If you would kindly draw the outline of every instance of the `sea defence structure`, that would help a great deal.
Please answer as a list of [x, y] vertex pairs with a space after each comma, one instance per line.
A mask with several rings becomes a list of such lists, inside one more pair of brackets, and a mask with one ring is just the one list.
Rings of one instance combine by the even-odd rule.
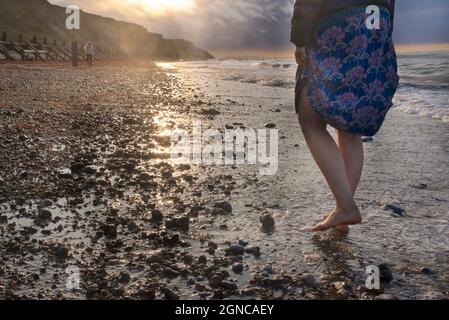
[[[0, 60], [13, 60], [17, 61], [21, 60], [40, 61], [66, 61], [71, 60], [70, 44], [65, 41], [57, 41], [56, 39], [51, 43], [49, 43], [47, 38], [44, 38], [39, 42], [36, 36], [26, 42], [20, 34], [14, 39], [9, 38], [7, 32], [2, 32], [0, 43]], [[95, 55], [94, 59], [98, 61], [119, 60], [126, 60], [137, 59], [138, 57], [131, 52], [127, 52], [119, 48], [99, 46], [95, 48]], [[85, 44], [81, 42], [79, 45], [79, 59], [82, 61], [86, 59], [85, 50], [84, 51]]]

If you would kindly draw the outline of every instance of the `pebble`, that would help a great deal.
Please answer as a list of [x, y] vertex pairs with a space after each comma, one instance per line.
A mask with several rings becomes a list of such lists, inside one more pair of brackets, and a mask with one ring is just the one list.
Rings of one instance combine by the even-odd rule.
[[217, 274], [214, 274], [209, 280], [209, 284], [211, 288], [216, 288], [220, 287], [221, 283], [222, 283], [222, 279], [221, 275]]
[[232, 244], [229, 249], [229, 253], [236, 256], [243, 255], [245, 251], [245, 249], [242, 245], [238, 244]]
[[218, 247], [218, 246], [215, 242], [211, 241], [208, 242], [208, 247], [211, 248], [215, 249], [215, 251]]
[[221, 202], [218, 202], [213, 206], [217, 209], [213, 212], [216, 214], [223, 215], [231, 214], [233, 210], [232, 206], [229, 202], [225, 201]]
[[123, 284], [128, 284], [130, 282], [131, 278], [130, 274], [126, 272], [122, 272], [119, 274], [118, 281]]
[[44, 208], [51, 207], [53, 205], [53, 201], [49, 200], [50, 199], [46, 199], [39, 202], [38, 207], [40, 208]]
[[178, 300], [179, 300], [179, 297], [175, 292], [168, 288], [163, 288], [162, 291], [166, 299], [171, 301]]
[[102, 230], [104, 235], [106, 238], [113, 239], [117, 237], [117, 228], [115, 225], [109, 224], [103, 224], [102, 226]]
[[95, 167], [91, 166], [87, 166], [84, 168], [84, 172], [88, 175], [93, 175], [97, 173], [97, 169]]
[[148, 257], [146, 260], [147, 263], [158, 263], [163, 261], [163, 258], [161, 254], [156, 254], [158, 253], [154, 254]]
[[157, 210], [153, 210], [151, 213], [151, 220], [155, 222], [161, 222], [163, 219], [163, 215], [161, 211]]
[[430, 268], [426, 267], [423, 267], [420, 269], [420, 273], [425, 275], [429, 275], [433, 274], [433, 270]]
[[80, 162], [76, 162], [78, 163], [73, 163], [70, 168], [70, 169], [72, 172], [73, 173], [79, 173], [83, 171], [84, 169], [84, 164]]
[[259, 220], [264, 228], [273, 228], [275, 225], [275, 221], [271, 214], [263, 214], [259, 219]]
[[413, 186], [413, 187], [420, 190], [424, 190], [429, 188], [429, 185], [427, 184], [422, 183], [418, 184]]
[[403, 208], [397, 205], [391, 204], [386, 204], [381, 208], [385, 211], [389, 211], [393, 213], [393, 214], [397, 216], [404, 217], [406, 212], [407, 211]]
[[260, 254], [260, 247], [254, 246], [250, 246], [252, 247], [247, 247], [245, 250], [247, 253], [252, 254], [256, 256], [259, 256]]
[[248, 244], [248, 242], [243, 240], [239, 240], [239, 242], [238, 243], [244, 247], [246, 247]]
[[42, 209], [38, 209], [38, 213], [37, 218], [41, 221], [48, 221], [52, 219], [52, 212], [50, 210], [43, 208]]
[[305, 286], [312, 288], [315, 288], [317, 286], [317, 282], [315, 276], [311, 274], [304, 274], [302, 279]]
[[152, 179], [154, 177], [150, 176], [152, 175], [146, 172], [142, 172], [139, 176], [140, 180], [143, 181], [148, 181]]
[[276, 124], [272, 123], [267, 123], [263, 126], [268, 129], [272, 129], [276, 128]]
[[244, 268], [243, 264], [239, 263], [234, 263], [232, 266], [232, 271], [237, 274], [239, 274], [243, 272]]
[[190, 220], [189, 217], [186, 216], [186, 217], [175, 218], [166, 220], [165, 223], [165, 227], [168, 229], [177, 229], [181, 230], [186, 231], [189, 229]]
[[237, 290], [238, 287], [237, 286], [235, 283], [226, 281], [222, 281], [220, 286], [225, 289], [232, 290]]
[[206, 264], [207, 262], [207, 257], [205, 255], [201, 255], [198, 259], [198, 261], [202, 264]]
[[59, 259], [66, 259], [68, 257], [69, 251], [66, 247], [62, 246], [59, 246], [55, 248], [54, 252], [55, 256]]

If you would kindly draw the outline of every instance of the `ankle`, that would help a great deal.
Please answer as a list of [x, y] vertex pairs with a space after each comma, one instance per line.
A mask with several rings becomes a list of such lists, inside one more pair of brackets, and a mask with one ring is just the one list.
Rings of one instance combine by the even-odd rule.
[[337, 204], [337, 211], [350, 212], [356, 211], [358, 212], [359, 210], [357, 205], [355, 201], [356, 200], [351, 200], [353, 201], [348, 201], [344, 203]]

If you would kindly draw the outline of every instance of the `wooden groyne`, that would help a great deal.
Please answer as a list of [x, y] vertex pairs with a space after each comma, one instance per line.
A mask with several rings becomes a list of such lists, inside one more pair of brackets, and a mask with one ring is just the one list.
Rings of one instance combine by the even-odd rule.
[[[0, 42], [0, 60], [8, 60], [17, 61], [22, 60], [35, 61], [67, 61], [71, 60], [71, 55], [70, 42], [53, 40], [53, 42], [49, 43], [47, 38], [43, 38], [40, 42], [37, 37], [33, 37], [30, 41], [25, 41], [20, 33], [15, 40], [9, 38], [7, 32], [2, 32]], [[95, 49], [95, 53], [94, 60], [100, 61], [117, 60], [127, 60], [132, 58], [132, 55], [119, 48], [96, 46], [94, 43]], [[82, 61], [86, 60], [85, 48], [85, 43], [79, 41], [79, 60]]]

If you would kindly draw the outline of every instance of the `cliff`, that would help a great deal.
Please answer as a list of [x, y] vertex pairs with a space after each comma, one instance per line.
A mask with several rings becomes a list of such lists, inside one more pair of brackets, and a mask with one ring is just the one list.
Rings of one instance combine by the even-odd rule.
[[35, 36], [40, 40], [46, 37], [50, 43], [55, 39], [59, 42], [76, 39], [82, 42], [92, 41], [96, 46], [117, 47], [131, 53], [139, 58], [145, 59], [158, 58], [191, 60], [196, 59], [208, 59], [213, 58], [207, 51], [197, 48], [190, 42], [180, 39], [165, 39], [162, 35], [149, 32], [142, 26], [92, 14], [81, 11], [81, 30], [68, 30], [65, 25], [66, 17], [65, 8], [51, 4], [45, 0], [0, 0], [0, 32], [7, 32], [9, 38], [17, 39], [19, 34], [23, 35], [24, 40], [30, 40]]

